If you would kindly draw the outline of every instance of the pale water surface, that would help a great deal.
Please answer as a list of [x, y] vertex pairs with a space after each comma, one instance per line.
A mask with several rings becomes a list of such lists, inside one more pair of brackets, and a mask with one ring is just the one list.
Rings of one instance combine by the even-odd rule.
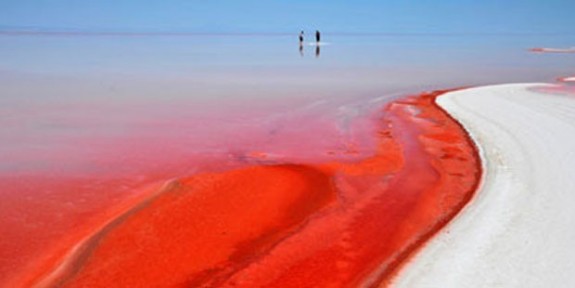
[[[381, 107], [382, 103], [394, 97], [427, 90], [510, 82], [552, 82], [555, 78], [574, 74], [575, 55], [535, 54], [526, 51], [532, 47], [572, 47], [565, 35], [323, 35], [325, 46], [304, 45], [300, 51], [296, 35], [108, 35], [39, 35], [0, 35], [0, 154], [0, 173], [7, 177], [21, 173], [59, 174], [126, 173], [128, 167], [120, 167], [117, 155], [128, 155], [124, 166], [136, 166], [154, 162], [161, 166], [167, 152], [183, 158], [201, 155], [241, 154], [256, 150], [282, 156], [309, 158], [353, 141], [362, 149], [371, 143], [355, 134], [369, 132], [370, 125], [352, 130], [351, 120]], [[313, 139], [293, 140], [306, 135]], [[136, 155], [129, 151], [145, 151]], [[117, 160], [95, 162], [110, 158]]]

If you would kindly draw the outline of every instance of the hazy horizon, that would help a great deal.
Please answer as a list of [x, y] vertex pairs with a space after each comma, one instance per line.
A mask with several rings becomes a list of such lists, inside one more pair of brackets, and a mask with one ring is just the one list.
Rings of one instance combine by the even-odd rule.
[[107, 0], [88, 3], [69, 0], [55, 2], [45, 1], [24, 1], [8, 0], [0, 2], [0, 30], [28, 29], [66, 31], [137, 32], [240, 33], [268, 33], [273, 32], [288, 33], [301, 30], [311, 31], [319, 29], [325, 32], [354, 33], [540, 33], [570, 33], [575, 25], [575, 20], [571, 14], [575, 7], [575, 2], [566, 0], [538, 1], [468, 1], [446, 0], [427, 3], [413, 3], [408, 1], [390, 0], [385, 1], [363, 0], [353, 2], [320, 0], [312, 1], [259, 1], [255, 0], [241, 1], [224, 0], [205, 2], [177, 0], [168, 2], [152, 0], [136, 1], [129, 0], [115, 1]]

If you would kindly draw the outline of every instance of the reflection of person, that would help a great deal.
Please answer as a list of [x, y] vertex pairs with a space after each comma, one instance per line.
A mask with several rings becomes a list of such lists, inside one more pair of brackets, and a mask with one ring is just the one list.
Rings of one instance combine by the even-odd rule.
[[316, 38], [316, 42], [319, 43], [320, 41], [320, 33], [317, 29], [316, 31], [316, 35], [315, 33]]
[[316, 45], [315, 54], [316, 58], [319, 58], [320, 54], [320, 45]]
[[299, 35], [299, 51], [301, 56], [303, 56], [303, 47], [304, 35], [304, 31], [302, 30]]

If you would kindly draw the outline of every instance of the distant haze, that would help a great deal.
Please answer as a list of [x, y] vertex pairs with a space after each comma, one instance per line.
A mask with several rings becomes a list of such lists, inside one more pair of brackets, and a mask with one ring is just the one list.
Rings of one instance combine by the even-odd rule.
[[262, 33], [271, 32], [296, 33], [301, 29], [311, 32], [317, 29], [327, 32], [392, 33], [570, 33], [575, 25], [575, 17], [571, 16], [575, 8], [575, 1], [565, 0], [535, 1], [501, 1], [489, 0], [483, 1], [455, 0], [433, 1], [389, 1], [369, 0], [347, 1], [338, 0], [292, 1], [237, 1], [233, 0], [207, 1], [152, 1], [148, 0], [140, 1], [129, 0], [77, 1], [68, 0], [54, 1], [6, 0], [0, 2], [0, 31], [21, 30], [81, 31], [128, 32], [225, 32], [229, 33], [240, 32]]

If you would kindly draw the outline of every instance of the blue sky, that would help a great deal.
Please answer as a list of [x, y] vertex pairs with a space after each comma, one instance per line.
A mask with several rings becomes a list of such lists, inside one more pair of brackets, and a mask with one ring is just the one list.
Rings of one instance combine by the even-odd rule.
[[325, 32], [406, 33], [571, 33], [575, 26], [575, 0], [503, 0], [453, 0], [431, 1], [387, 0], [293, 0], [289, 1], [221, 0], [190, 1], [178, 0], [102, 0], [98, 1], [64, 0], [0, 0], [0, 30], [23, 29], [54, 30], [154, 32], [292, 32], [300, 29], [311, 30], [320, 29]]

